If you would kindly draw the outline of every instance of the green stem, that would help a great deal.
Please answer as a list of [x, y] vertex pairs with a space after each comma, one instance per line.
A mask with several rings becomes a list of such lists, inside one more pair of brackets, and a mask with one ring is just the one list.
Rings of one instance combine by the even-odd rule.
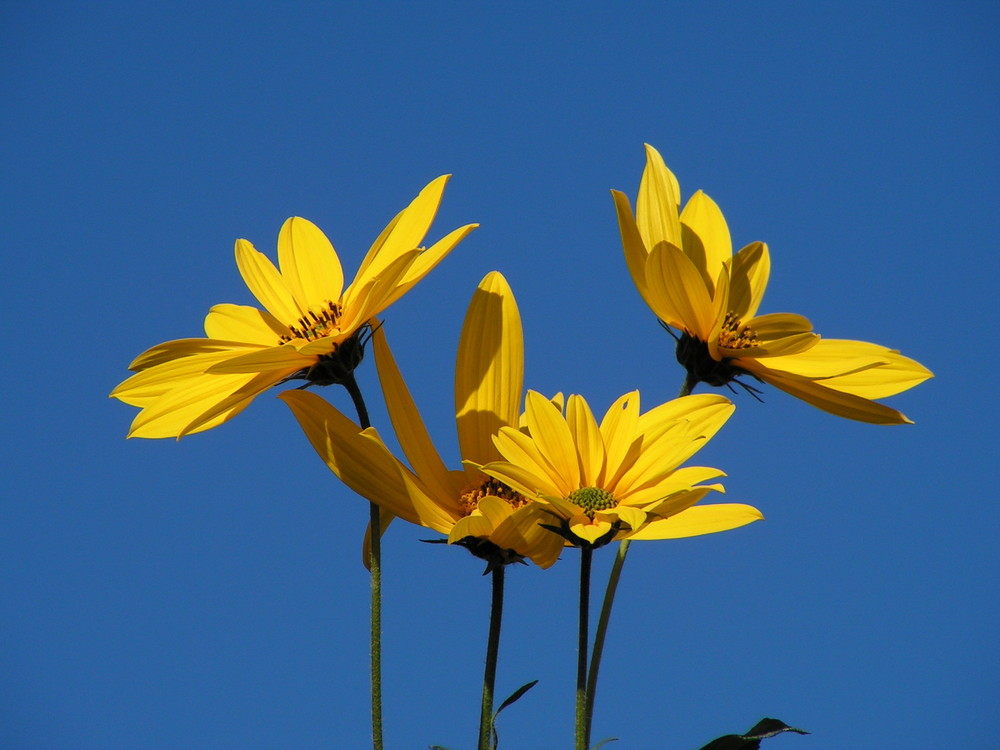
[[[381, 523], [379, 506], [370, 501], [370, 526], [369, 530], [370, 548], [371, 618], [370, 622], [371, 658], [370, 664], [371, 682], [371, 703], [372, 737], [374, 750], [383, 750], [381, 668]], [[358, 415], [359, 423], [363, 429], [371, 426], [368, 412], [359, 387], [352, 371], [348, 376], [341, 381], [350, 395]]]
[[491, 612], [485, 665], [479, 735], [478, 750], [488, 750], [492, 749], [494, 689], [499, 647], [503, 605], [504, 583], [504, 565], [500, 564], [492, 569], [492, 595]]
[[589, 597], [592, 555], [593, 549], [585, 545], [581, 550], [579, 606], [578, 659], [576, 698], [575, 736], [575, 750], [587, 750], [586, 716], [587, 712], [587, 670], [589, 639]]
[[695, 378], [691, 372], [688, 372], [684, 382], [679, 392], [678, 397], [683, 397], [691, 394], [692, 391], [699, 381]]
[[586, 747], [590, 747], [593, 713], [597, 683], [600, 666], [606, 635], [617, 587], [630, 544], [629, 540], [623, 540], [620, 544], [609, 578], [595, 635], [587, 683], [586, 695], [585, 736]]

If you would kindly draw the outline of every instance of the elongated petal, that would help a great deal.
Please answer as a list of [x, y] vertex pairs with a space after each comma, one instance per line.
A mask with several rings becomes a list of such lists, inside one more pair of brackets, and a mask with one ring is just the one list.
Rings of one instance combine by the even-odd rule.
[[[485, 468], [505, 466], [504, 471], [512, 472], [515, 464], [518, 470], [519, 485], [514, 488], [530, 497], [536, 497], [540, 494], [565, 496], [575, 488], [569, 488], [558, 472], [539, 451], [532, 438], [520, 431], [509, 427], [502, 427], [493, 440], [497, 450], [507, 462], [491, 462], [483, 467], [483, 471], [503, 481], [500, 477]], [[475, 462], [466, 462], [467, 467]]]
[[431, 440], [424, 423], [398, 368], [382, 327], [378, 327], [373, 336], [376, 365], [388, 413], [401, 448], [414, 471], [435, 497], [444, 497], [453, 494], [447, 468], [441, 459]]
[[315, 364], [317, 358], [301, 355], [293, 344], [284, 344], [254, 351], [225, 360], [211, 366], [206, 372], [218, 374], [223, 373], [251, 373], [275, 371], [282, 371], [290, 374], [298, 370]]
[[668, 518], [652, 520], [637, 532], [627, 535], [630, 540], [647, 540], [684, 538], [720, 532], [740, 527], [759, 520], [763, 520], [763, 515], [753, 506], [739, 504], [712, 504], [708, 505], [696, 505]]
[[[247, 406], [255, 397], [286, 377], [290, 373], [281, 370], [261, 372], [255, 375], [245, 384], [223, 399], [212, 404], [188, 423], [177, 435], [178, 439], [188, 434], [196, 433], [214, 426], [230, 418]], [[213, 378], [218, 376], [205, 376]]]
[[[632, 490], [620, 501], [629, 505], [648, 508], [677, 493], [693, 489], [695, 484], [706, 480], [726, 476], [720, 470], [709, 467], [683, 467], [673, 472], [662, 474], [658, 477], [651, 476], [649, 481], [644, 483], [636, 489]], [[716, 484], [708, 487], [719, 492], [725, 491], [723, 486]]]
[[241, 275], [250, 290], [259, 301], [272, 315], [285, 324], [292, 324], [308, 311], [299, 308], [292, 294], [281, 275], [270, 260], [264, 255], [255, 249], [251, 243], [243, 239], [238, 239], [235, 246], [236, 262]]
[[355, 492], [387, 509], [407, 521], [426, 526], [446, 534], [460, 515], [456, 507], [446, 508], [429, 496], [402, 465], [391, 455], [371, 428], [364, 431], [320, 397], [304, 391], [292, 390], [279, 394], [279, 398], [289, 406], [319, 456], [336, 475]]
[[343, 316], [339, 322], [339, 329], [346, 338], [361, 326], [386, 309], [389, 300], [409, 267], [421, 253], [415, 249], [399, 255], [376, 276], [368, 277], [360, 287], [356, 280], [343, 295]]
[[318, 310], [326, 308], [328, 302], [338, 302], [344, 287], [344, 275], [341, 263], [332, 245], [324, 233], [313, 223], [300, 217], [291, 217], [283, 225], [278, 236], [278, 258], [282, 276], [289, 290], [298, 303], [299, 308]]
[[637, 289], [645, 302], [653, 308], [646, 281], [645, 265], [649, 253], [639, 233], [628, 198], [625, 194], [619, 191], [611, 190], [612, 195], [615, 206], [619, 229], [626, 262], [630, 274]]
[[713, 292], [714, 282], [725, 265], [732, 257], [732, 245], [728, 227], [721, 211], [715, 202], [699, 189], [689, 200], [680, 216], [683, 251], [701, 273], [706, 288]]
[[407, 207], [394, 218], [372, 246], [362, 262], [355, 279], [355, 284], [363, 284], [379, 274], [402, 254], [418, 248], [421, 244], [438, 210], [445, 186], [451, 175], [443, 175], [430, 182]]
[[455, 230], [419, 254], [403, 275], [399, 283], [385, 301], [383, 309], [388, 307], [405, 294], [432, 270], [473, 230], [480, 225], [470, 224]]
[[529, 391], [526, 397], [526, 411], [529, 433], [535, 445], [542, 455], [555, 470], [562, 481], [563, 496], [580, 487], [580, 476], [579, 461], [570, 430], [563, 416], [548, 399], [534, 391]]
[[598, 425], [586, 401], [576, 394], [570, 396], [567, 402], [567, 423], [573, 436], [573, 443], [576, 447], [580, 469], [580, 484], [584, 487], [594, 487], [604, 469], [606, 456], [603, 439]]
[[652, 248], [646, 267], [646, 281], [651, 296], [659, 306], [653, 310], [666, 323], [685, 330], [703, 340], [707, 340], [714, 323], [712, 298], [701, 274], [690, 259], [678, 248], [664, 242]]
[[666, 166], [659, 152], [646, 143], [646, 164], [640, 183], [636, 207], [636, 216], [638, 229], [647, 248], [652, 248], [661, 242], [666, 242], [681, 248], [682, 238], [678, 213], [679, 207], [679, 188], [676, 178]]
[[220, 304], [212, 307], [206, 317], [204, 325], [206, 333], [212, 339], [239, 341], [270, 347], [278, 344], [281, 336], [290, 336], [291, 334], [287, 326], [281, 323], [269, 313], [250, 306], [227, 304]]
[[913, 423], [907, 417], [898, 411], [861, 397], [823, 386], [821, 381], [811, 381], [791, 378], [770, 370], [759, 361], [752, 360], [741, 365], [765, 382], [816, 407], [833, 414], [858, 421], [875, 424], [894, 424]]
[[128, 369], [137, 372], [145, 370], [170, 361], [195, 355], [215, 353], [223, 353], [243, 349], [250, 350], [260, 347], [237, 341], [230, 341], [201, 338], [190, 338], [168, 341], [152, 347], [136, 357], [130, 364]]
[[726, 397], [712, 393], [699, 393], [673, 399], [652, 409], [639, 417], [636, 429], [643, 434], [644, 444], [657, 440], [677, 421], [682, 420], [690, 424], [694, 433], [710, 439], [732, 414], [736, 407]]
[[728, 309], [722, 312], [733, 311], [740, 319], [746, 320], [756, 315], [765, 292], [770, 272], [770, 260], [767, 246], [759, 241], [748, 245], [738, 252], [733, 259], [731, 274]]
[[455, 408], [459, 445], [462, 457], [482, 464], [500, 458], [491, 438], [504, 426], [517, 425], [523, 384], [523, 331], [516, 301], [505, 278], [498, 272], [490, 272], [482, 281], [473, 295], [463, 325], [458, 348], [455, 375]]
[[618, 398], [607, 411], [602, 420], [600, 428], [606, 451], [606, 460], [604, 472], [599, 478], [597, 487], [613, 487], [620, 476], [628, 467], [641, 449], [642, 439], [637, 429], [639, 417], [640, 401], [639, 391], [633, 391]]

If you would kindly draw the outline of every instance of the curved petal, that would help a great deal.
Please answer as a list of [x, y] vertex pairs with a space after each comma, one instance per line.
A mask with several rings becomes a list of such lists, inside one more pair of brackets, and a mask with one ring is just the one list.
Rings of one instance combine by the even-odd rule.
[[415, 249], [400, 255], [376, 276], [370, 277], [361, 285], [356, 281], [344, 292], [342, 304], [343, 313], [338, 325], [344, 337], [351, 335], [354, 331], [387, 308], [401, 279], [421, 252]]
[[328, 302], [338, 302], [344, 287], [344, 275], [341, 263], [330, 241], [322, 231], [309, 220], [299, 217], [291, 217], [282, 225], [278, 239], [278, 260], [282, 276], [293, 297], [297, 300], [300, 310], [318, 310], [326, 308]]
[[538, 392], [529, 390], [526, 397], [526, 413], [529, 433], [538, 451], [554, 469], [561, 482], [560, 486], [564, 497], [580, 486], [580, 472], [579, 461], [572, 434], [562, 414], [552, 403]]
[[453, 231], [427, 249], [422, 251], [406, 270], [395, 289], [386, 301], [384, 307], [388, 307], [410, 290], [432, 270], [473, 230], [477, 228], [479, 224], [469, 224]]
[[455, 408], [459, 445], [462, 457], [481, 464], [500, 459], [491, 437], [502, 427], [518, 424], [523, 386], [523, 332], [517, 303], [504, 276], [495, 270], [483, 278], [471, 299], [460, 336], [455, 371]]
[[703, 278], [691, 260], [678, 248], [665, 242], [654, 246], [646, 264], [646, 281], [651, 297], [658, 303], [654, 311], [666, 323], [685, 330], [702, 340], [707, 340], [715, 322], [713, 301]]
[[364, 284], [379, 274], [404, 253], [419, 248], [435, 216], [441, 201], [444, 189], [450, 175], [443, 175], [430, 182], [408, 206], [393, 219], [369, 250], [362, 262], [353, 284]]
[[732, 245], [729, 230], [723, 215], [716, 203], [699, 189], [689, 200], [680, 216], [683, 250], [701, 273], [705, 286], [712, 293], [716, 279], [726, 263], [732, 259]]
[[652, 248], [662, 242], [666, 242], [681, 248], [682, 238], [678, 213], [680, 192], [676, 178], [666, 166], [659, 152], [649, 144], [645, 144], [646, 163], [640, 183], [636, 206], [636, 217], [638, 230], [647, 248]]
[[501, 548], [514, 550], [530, 559], [541, 568], [546, 569], [556, 562], [564, 546], [564, 540], [556, 534], [544, 528], [540, 524], [553, 524], [554, 518], [544, 505], [537, 503], [530, 503], [519, 508], [508, 518], [492, 531], [491, 540]]
[[454, 494], [448, 470], [433, 444], [423, 421], [397, 366], [386, 339], [383, 328], [379, 327], [373, 335], [376, 366], [388, 413], [401, 448], [415, 473], [427, 486], [431, 494], [437, 497], [446, 497]]
[[729, 302], [728, 309], [722, 312], [733, 311], [742, 321], [756, 316], [768, 282], [770, 270], [770, 261], [767, 245], [761, 242], [754, 242], [740, 250], [733, 259], [730, 281]]
[[205, 330], [209, 338], [245, 342], [270, 347], [279, 344], [282, 336], [290, 337], [291, 333], [287, 326], [281, 323], [269, 313], [250, 306], [229, 304], [214, 305], [206, 317], [204, 324]]
[[637, 532], [628, 535], [629, 540], [647, 540], [684, 538], [720, 532], [740, 527], [759, 520], [763, 520], [763, 515], [753, 506], [739, 504], [713, 504], [709, 505], [696, 505], [668, 518], [652, 520]]
[[248, 240], [238, 239], [235, 246], [236, 261], [240, 274], [250, 290], [267, 311], [283, 323], [292, 324], [308, 311], [300, 309], [281, 275], [270, 260], [256, 249]]

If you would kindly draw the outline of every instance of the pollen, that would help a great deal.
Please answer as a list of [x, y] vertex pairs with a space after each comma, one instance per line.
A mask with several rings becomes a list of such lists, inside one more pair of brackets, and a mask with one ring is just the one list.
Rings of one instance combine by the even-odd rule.
[[719, 346], [728, 349], [744, 349], [756, 346], [758, 342], [758, 338], [756, 332], [748, 326], [742, 324], [740, 318], [731, 310], [725, 317], [719, 336]]
[[308, 314], [301, 317], [295, 323], [288, 326], [292, 336], [286, 335], [281, 336], [282, 343], [296, 338], [308, 341], [316, 340], [328, 335], [334, 330], [338, 328], [339, 320], [342, 315], [342, 306], [336, 302], [328, 301], [326, 307], [317, 312], [310, 310]]
[[490, 496], [498, 497], [508, 503], [511, 507], [516, 509], [528, 503], [528, 499], [504, 484], [493, 478], [488, 478], [480, 483], [471, 485], [465, 488], [462, 493], [460, 499], [466, 515], [470, 515], [478, 506], [479, 502], [483, 497]]
[[584, 509], [585, 513], [592, 518], [595, 512], [614, 508], [618, 503], [612, 494], [605, 489], [590, 487], [578, 489], [570, 493], [568, 500]]

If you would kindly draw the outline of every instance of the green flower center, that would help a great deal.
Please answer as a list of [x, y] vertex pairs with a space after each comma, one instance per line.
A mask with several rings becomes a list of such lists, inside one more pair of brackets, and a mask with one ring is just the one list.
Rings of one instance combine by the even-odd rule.
[[515, 509], [529, 503], [528, 499], [506, 485], [493, 478], [489, 477], [480, 483], [468, 486], [462, 492], [460, 499], [466, 516], [470, 515], [478, 506], [480, 500], [487, 495], [497, 497], [506, 502]]
[[300, 317], [295, 324], [288, 325], [291, 335], [281, 335], [282, 344], [295, 338], [311, 341], [322, 338], [338, 327], [339, 320], [342, 314], [342, 308], [339, 303], [328, 301], [326, 307], [321, 309], [318, 313], [310, 310], [307, 316]]
[[583, 508], [586, 514], [592, 517], [595, 512], [609, 509], [617, 506], [617, 502], [612, 494], [606, 490], [599, 488], [587, 487], [575, 490], [568, 497], [569, 501]]
[[751, 328], [742, 324], [740, 319], [733, 311], [729, 311], [724, 320], [719, 336], [719, 346], [730, 349], [746, 349], [757, 345], [758, 341], [756, 332]]

